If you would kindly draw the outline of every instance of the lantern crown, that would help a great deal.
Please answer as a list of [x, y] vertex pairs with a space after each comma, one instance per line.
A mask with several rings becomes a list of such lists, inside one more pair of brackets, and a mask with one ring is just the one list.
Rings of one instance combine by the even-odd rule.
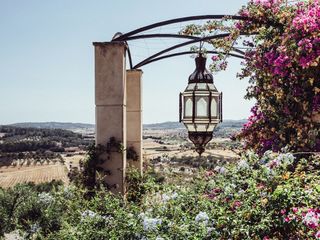
[[196, 67], [195, 71], [189, 76], [188, 84], [189, 83], [213, 83], [213, 76], [206, 68], [206, 58], [200, 53], [195, 59]]

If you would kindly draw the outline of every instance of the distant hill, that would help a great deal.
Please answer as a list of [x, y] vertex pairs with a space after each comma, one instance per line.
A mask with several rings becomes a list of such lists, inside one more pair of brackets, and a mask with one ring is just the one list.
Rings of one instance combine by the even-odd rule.
[[[176, 122], [162, 122], [164, 123], [146, 124], [143, 125], [144, 129], [160, 129], [158, 130], [165, 129], [178, 129], [182, 128], [183, 129], [185, 128], [183, 124], [184, 123]], [[246, 120], [225, 120], [216, 127], [218, 128], [236, 128], [240, 129], [244, 126], [242, 125], [248, 121]]]
[[25, 122], [23, 123], [16, 123], [8, 125], [11, 126], [26, 128], [36, 128], [55, 129], [65, 129], [69, 130], [76, 129], [83, 129], [94, 128], [94, 124], [77, 123], [73, 123], [67, 122], [68, 123], [62, 122]]
[[[23, 123], [17, 123], [9, 125], [10, 126], [20, 127], [25, 128], [36, 128], [55, 129], [74, 130], [85, 129], [89, 129], [93, 131], [94, 131], [95, 124], [75, 123], [53, 122], [27, 122]], [[163, 130], [166, 129], [179, 129], [184, 130], [185, 128], [183, 124], [184, 123], [176, 122], [162, 122], [164, 123], [144, 124], [143, 127], [145, 129]], [[225, 120], [217, 126], [216, 131], [221, 131], [222, 129], [226, 130], [227, 129], [239, 130], [244, 126], [242, 125], [248, 121], [246, 120]]]
[[176, 122], [164, 122], [162, 123], [146, 124], [143, 125], [143, 128], [146, 129], [155, 129], [159, 130], [158, 129], [162, 130], [163, 129], [176, 129], [185, 128], [183, 124], [184, 123]]

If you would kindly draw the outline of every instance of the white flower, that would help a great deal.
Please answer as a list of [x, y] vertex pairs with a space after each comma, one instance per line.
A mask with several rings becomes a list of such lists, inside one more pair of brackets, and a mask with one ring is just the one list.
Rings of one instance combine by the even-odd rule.
[[259, 157], [254, 151], [250, 150], [246, 152], [247, 156], [250, 162], [251, 160], [251, 162], [257, 160]]
[[314, 229], [318, 227], [319, 226], [319, 222], [320, 214], [318, 214], [315, 212], [311, 210], [310, 209], [306, 215], [305, 215], [303, 219], [303, 223], [304, 223], [309, 227]]
[[40, 193], [38, 196], [38, 202], [41, 204], [47, 205], [51, 204], [54, 200], [54, 198], [50, 193], [42, 192], [44, 193]]
[[36, 224], [31, 225], [30, 230], [29, 229], [30, 233], [35, 233], [39, 231], [40, 229], [40, 227], [38, 223], [34, 223]]
[[293, 155], [294, 154], [288, 153], [282, 153], [277, 156], [277, 157], [266, 164], [270, 169], [277, 167], [281, 165], [287, 165], [291, 164], [294, 160], [295, 159]]
[[282, 154], [279, 154], [277, 158], [275, 159], [278, 161], [282, 164], [291, 164], [294, 160], [295, 159], [292, 153], [286, 153]]
[[200, 211], [198, 215], [195, 217], [195, 221], [198, 223], [204, 223], [206, 226], [209, 220], [209, 217], [206, 212], [204, 212]]
[[171, 196], [171, 199], [175, 199], [179, 196], [178, 193], [174, 192]]
[[146, 231], [156, 230], [156, 229], [160, 224], [161, 226], [162, 221], [161, 219], [155, 218], [151, 218], [145, 217], [143, 221], [143, 229]]
[[146, 214], [143, 212], [141, 213], [137, 216], [141, 219], [143, 219], [144, 218]]
[[211, 232], [216, 228], [212, 227], [208, 227], [207, 229], [207, 233], [210, 234], [211, 234]]
[[72, 191], [72, 187], [68, 186], [70, 187], [64, 187], [63, 192], [63, 196], [67, 199], [72, 199], [74, 197], [74, 193]]
[[238, 164], [238, 169], [249, 169], [250, 168], [249, 165], [246, 160], [243, 159], [239, 161]]
[[98, 214], [90, 210], [85, 210], [81, 215], [82, 219], [89, 218], [93, 218], [99, 216]]
[[245, 190], [241, 189], [238, 191], [238, 194], [242, 194], [245, 193]]
[[220, 168], [220, 173], [223, 174], [227, 173], [227, 169], [223, 167]]
[[263, 157], [269, 158], [269, 156], [270, 158], [273, 153], [273, 151], [271, 150], [267, 150], [263, 155]]
[[217, 166], [214, 168], [214, 172], [215, 171], [219, 173], [224, 175], [227, 171], [228, 170], [224, 167]]
[[169, 201], [169, 200], [173, 200], [177, 198], [178, 196], [179, 195], [175, 192], [171, 194], [162, 194], [161, 198], [162, 196], [162, 201], [165, 203]]

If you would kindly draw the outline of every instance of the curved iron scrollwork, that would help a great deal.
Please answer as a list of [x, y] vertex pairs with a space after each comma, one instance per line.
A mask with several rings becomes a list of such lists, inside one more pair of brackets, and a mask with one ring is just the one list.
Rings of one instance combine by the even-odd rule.
[[[128, 47], [127, 49], [129, 62], [131, 69], [136, 69], [145, 65], [167, 58], [190, 54], [195, 54], [191, 51], [186, 51], [175, 53], [169, 54], [165, 54], [176, 49], [193, 44], [199, 42], [210, 42], [210, 40], [227, 37], [231, 33], [222, 33], [210, 36], [204, 37], [200, 37], [188, 35], [172, 34], [139, 34], [146, 31], [156, 28], [172, 24], [190, 21], [201, 20], [217, 20], [222, 19], [226, 17], [231, 20], [248, 20], [247, 17], [233, 15], [229, 16], [225, 15], [202, 15], [198, 16], [193, 16], [173, 19], [160, 22], [156, 23], [143, 27], [137, 29], [124, 34], [117, 32], [112, 39], [112, 41], [121, 41], [127, 43]], [[171, 38], [184, 39], [188, 40], [179, 44], [174, 45], [159, 52], [154, 54], [138, 63], [133, 66], [132, 58], [129, 46], [127, 42], [132, 40], [143, 39], [149, 39], [151, 38]], [[214, 54], [226, 54], [235, 57], [245, 59], [244, 52], [238, 49], [234, 48], [234, 53], [226, 53], [215, 51], [207, 51], [207, 53]], [[239, 35], [249, 35], [246, 33], [242, 33]]]

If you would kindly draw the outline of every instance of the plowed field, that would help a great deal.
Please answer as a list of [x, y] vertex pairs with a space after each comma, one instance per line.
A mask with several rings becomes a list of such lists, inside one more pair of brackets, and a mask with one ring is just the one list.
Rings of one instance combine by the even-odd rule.
[[61, 180], [66, 183], [68, 182], [67, 171], [65, 165], [56, 164], [56, 165], [31, 166], [27, 167], [28, 166], [18, 167], [0, 167], [0, 186], [6, 188], [14, 186], [18, 183], [31, 182], [38, 183], [49, 182], [53, 180], [53, 179], [57, 180]]

